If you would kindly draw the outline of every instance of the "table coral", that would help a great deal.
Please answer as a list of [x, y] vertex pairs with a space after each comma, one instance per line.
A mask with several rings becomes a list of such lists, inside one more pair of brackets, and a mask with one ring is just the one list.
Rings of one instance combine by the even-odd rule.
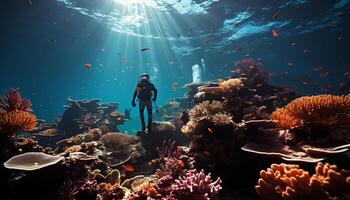
[[328, 200], [342, 198], [344, 194], [349, 195], [350, 181], [349, 173], [338, 170], [336, 166], [334, 165], [318, 163], [316, 167], [316, 174], [310, 176], [309, 172], [302, 169], [297, 165], [287, 164], [272, 164], [271, 167], [266, 170], [262, 170], [260, 173], [260, 178], [256, 187], [256, 191], [261, 198], [267, 200], [282, 200], [286, 199], [291, 200], [309, 199]]

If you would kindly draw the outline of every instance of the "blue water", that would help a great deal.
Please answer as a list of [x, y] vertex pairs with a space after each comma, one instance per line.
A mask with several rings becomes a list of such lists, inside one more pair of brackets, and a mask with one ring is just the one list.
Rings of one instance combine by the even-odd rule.
[[[170, 98], [183, 96], [186, 91], [181, 86], [192, 81], [192, 65], [201, 64], [201, 59], [205, 60], [206, 70], [201, 79], [210, 80], [229, 76], [231, 71], [235, 69], [234, 62], [249, 57], [261, 59], [265, 70], [275, 74], [270, 81], [274, 85], [290, 87], [302, 95], [317, 94], [326, 89], [331, 93], [336, 93], [339, 86], [345, 79], [344, 73], [350, 70], [349, 52], [350, 36], [350, 4], [348, 0], [299, 0], [295, 1], [215, 0], [88, 0], [6, 0], [1, 2], [0, 57], [1, 66], [0, 81], [0, 91], [4, 91], [8, 88], [20, 87], [22, 96], [29, 98], [38, 117], [49, 121], [58, 117], [64, 110], [63, 106], [67, 98], [80, 99], [100, 98], [105, 102], [119, 102], [121, 111], [131, 107], [131, 97], [141, 73], [148, 72], [159, 91], [158, 105], [162, 105]], [[139, 126], [137, 109], [132, 110], [133, 119], [121, 129], [132, 132]], [[329, 72], [328, 77], [322, 78], [313, 69], [318, 66], [322, 66], [322, 72]], [[278, 37], [273, 37], [271, 33], [274, 28], [278, 33]], [[173, 82], [178, 82], [175, 92], [172, 88]], [[86, 68], [84, 64], [92, 64], [91, 68]], [[142, 48], [151, 48], [147, 51], [141, 51]], [[307, 81], [307, 85], [302, 84]]]

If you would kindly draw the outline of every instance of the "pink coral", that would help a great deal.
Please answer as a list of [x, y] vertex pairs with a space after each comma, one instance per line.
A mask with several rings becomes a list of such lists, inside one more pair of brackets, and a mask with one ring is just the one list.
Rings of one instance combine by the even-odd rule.
[[32, 106], [31, 102], [27, 99], [23, 98], [22, 99], [19, 90], [19, 89], [11, 89], [7, 91], [6, 96], [0, 99], [0, 108], [8, 112], [17, 110], [19, 111], [32, 112], [31, 106]]
[[207, 176], [202, 169], [199, 173], [195, 170], [188, 170], [185, 176], [178, 178], [172, 186], [173, 192], [177, 199], [203, 200], [218, 199], [218, 192], [222, 189], [221, 185], [222, 181], [218, 177], [216, 181], [212, 181], [210, 173]]

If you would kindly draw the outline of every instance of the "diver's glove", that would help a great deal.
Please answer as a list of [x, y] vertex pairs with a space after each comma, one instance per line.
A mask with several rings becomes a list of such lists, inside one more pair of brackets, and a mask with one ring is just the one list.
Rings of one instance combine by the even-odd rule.
[[152, 102], [156, 102], [156, 98], [151, 99], [154, 101]]
[[136, 104], [133, 100], [132, 102], [132, 106], [135, 107], [136, 105]]

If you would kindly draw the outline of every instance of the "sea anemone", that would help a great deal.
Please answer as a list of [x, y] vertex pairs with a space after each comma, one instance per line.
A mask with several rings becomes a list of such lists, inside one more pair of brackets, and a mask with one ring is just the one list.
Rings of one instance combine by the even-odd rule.
[[271, 117], [275, 121], [277, 126], [284, 129], [289, 129], [301, 126], [306, 123], [310, 123], [325, 126], [349, 126], [350, 114], [350, 96], [317, 95], [318, 96], [307, 96], [296, 99], [283, 108], [280, 108], [273, 112]]
[[23, 111], [11, 111], [9, 112], [4, 112], [0, 114], [0, 130], [1, 132], [12, 133], [17, 133], [23, 131], [31, 131], [35, 129], [37, 124], [37, 121], [35, 116], [27, 112]]
[[340, 197], [345, 193], [349, 196], [350, 188], [350, 176], [343, 171], [339, 171], [335, 165], [333, 165], [318, 163], [316, 167], [316, 173], [310, 177], [309, 172], [299, 168], [298, 165], [285, 164], [272, 164], [266, 171], [262, 170], [260, 173], [260, 178], [256, 187], [256, 191], [261, 198], [267, 200], [282, 200], [286, 199], [291, 200], [308, 199], [329, 200], [337, 198], [335, 197]]
[[210, 173], [207, 176], [202, 169], [199, 173], [195, 170], [187, 170], [186, 175], [175, 180], [175, 182], [172, 186], [172, 191], [176, 197], [176, 199], [180, 199], [203, 200], [209, 200], [218, 199], [218, 192], [222, 189], [221, 185], [222, 181], [218, 177], [216, 181], [212, 181]]
[[32, 105], [30, 101], [28, 99], [22, 98], [21, 97], [19, 90], [20, 89], [11, 89], [9, 90], [8, 90], [5, 97], [1, 98], [0, 99], [0, 108], [8, 112], [17, 110], [22, 111], [28, 112], [32, 112], [31, 105]]

